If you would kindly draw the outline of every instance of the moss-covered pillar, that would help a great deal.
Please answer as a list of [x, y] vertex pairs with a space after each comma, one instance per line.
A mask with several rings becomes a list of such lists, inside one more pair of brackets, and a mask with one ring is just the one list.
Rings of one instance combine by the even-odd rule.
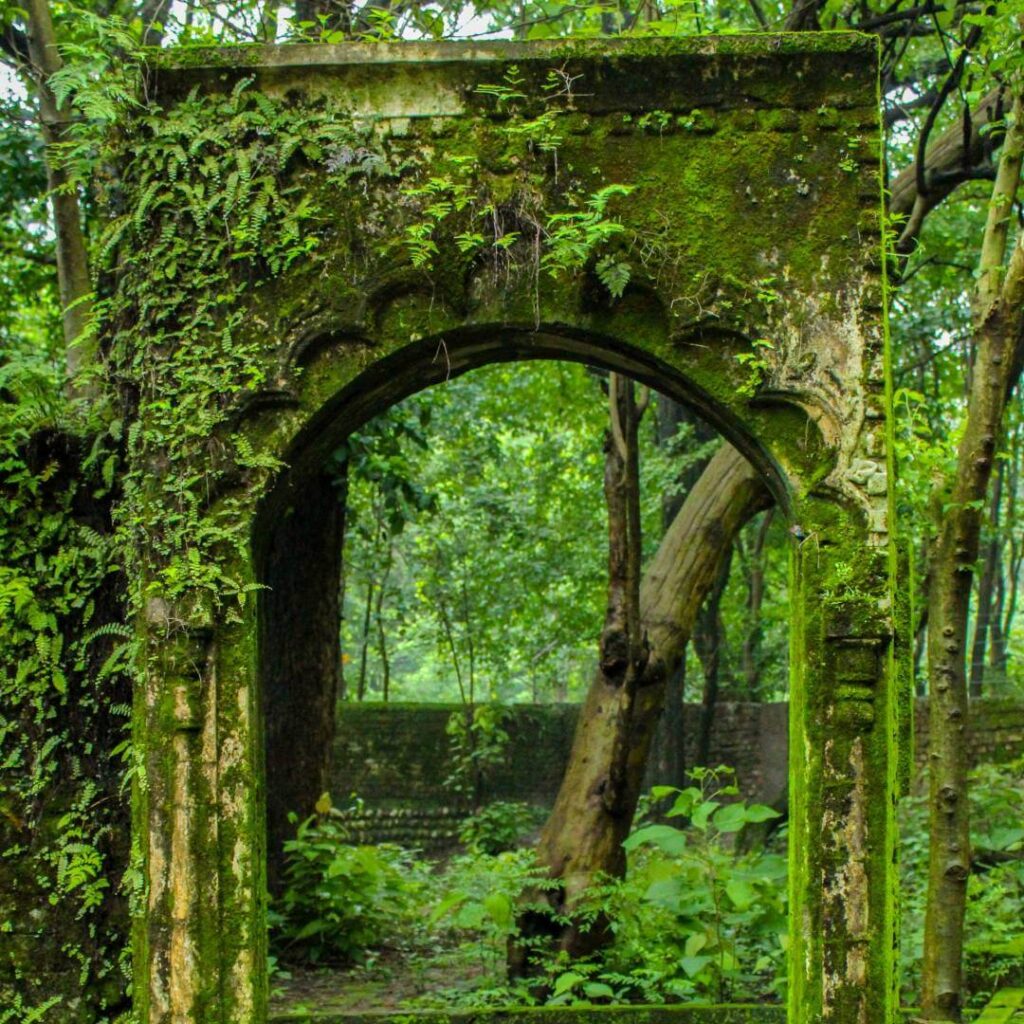
[[136, 696], [136, 749], [142, 754], [136, 778], [136, 856], [140, 859], [144, 883], [141, 906], [136, 908], [134, 990], [139, 1019], [146, 1024], [187, 1024], [218, 1020], [220, 985], [219, 957], [218, 770], [216, 695], [216, 644], [212, 627], [154, 597], [145, 605], [146, 653], [145, 679]]
[[[143, 883], [134, 919], [134, 1000], [139, 1024], [255, 1024], [266, 1018], [266, 960], [261, 749], [255, 705], [255, 611], [251, 597], [246, 603], [215, 611], [176, 607], [157, 597], [146, 602], [144, 618], [146, 658], [143, 685], [136, 688], [135, 745], [141, 756], [135, 779], [134, 848]], [[245, 589], [253, 574], [236, 559], [224, 558], [223, 566]]]
[[799, 529], [794, 529], [790, 731], [790, 879], [789, 1024], [890, 1024], [896, 1012], [894, 951], [896, 937], [895, 876], [895, 809], [898, 755], [897, 675], [894, 671], [892, 612], [892, 563], [887, 535], [869, 532], [860, 515], [821, 501], [809, 501], [799, 511]]

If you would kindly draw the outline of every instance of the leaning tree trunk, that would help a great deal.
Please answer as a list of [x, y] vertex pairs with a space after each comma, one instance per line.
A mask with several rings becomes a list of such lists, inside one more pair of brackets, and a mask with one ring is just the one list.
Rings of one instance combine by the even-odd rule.
[[[582, 894], [600, 874], [622, 877], [626, 866], [622, 843], [628, 834], [639, 797], [652, 737], [663, 705], [666, 678], [681, 662], [698, 610], [715, 579], [740, 527], [772, 501], [763, 479], [733, 447], [723, 443], [688, 496], [643, 577], [639, 598], [641, 635], [646, 635], [649, 650], [647, 675], [631, 695], [613, 670], [603, 664], [597, 669], [580, 714], [569, 762], [553, 809], [539, 840], [537, 856], [551, 878], [560, 882], [556, 890], [541, 894], [558, 913], [570, 913]], [[605, 937], [600, 925], [587, 931], [571, 923], [553, 934], [557, 946], [575, 956], [593, 951]], [[539, 934], [553, 935], [547, 916], [529, 910], [521, 916], [522, 931], [527, 940]], [[510, 974], [528, 974], [523, 946], [510, 948]]]
[[[647, 779], [652, 784], [681, 787], [685, 784], [686, 761], [686, 744], [683, 703], [685, 699], [686, 659], [680, 659], [678, 667], [667, 676], [663, 710], [653, 742]], [[673, 441], [682, 425], [687, 424], [691, 429], [693, 443], [701, 446], [716, 439], [717, 433], [689, 408], [659, 394], [655, 407], [657, 444], [664, 445]], [[669, 490], [662, 498], [662, 529], [667, 532], [682, 506], [686, 496], [696, 483], [709, 461], [710, 457], [690, 462], [675, 478], [677, 487]]]
[[1019, 184], [1024, 143], [1023, 106], [1018, 97], [1003, 146], [983, 241], [975, 307], [975, 353], [964, 432], [958, 448], [956, 467], [949, 493], [940, 494], [941, 510], [930, 564], [928, 603], [929, 716], [929, 871], [922, 974], [922, 1014], [925, 1019], [959, 1021], [964, 1000], [962, 969], [964, 911], [970, 864], [966, 737], [968, 709], [966, 659], [968, 613], [973, 574], [979, 552], [982, 517], [1009, 394], [1020, 372], [1024, 295], [1024, 237], [1019, 236], [1008, 265], [1005, 261], [1010, 219]]

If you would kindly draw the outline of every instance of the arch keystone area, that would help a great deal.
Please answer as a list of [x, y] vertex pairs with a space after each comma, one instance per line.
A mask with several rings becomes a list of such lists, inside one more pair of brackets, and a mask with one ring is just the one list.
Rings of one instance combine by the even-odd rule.
[[[337, 627], [323, 596], [276, 603], [263, 591], [275, 538], [290, 534], [338, 547], [315, 513], [325, 503], [323, 462], [352, 429], [416, 390], [487, 362], [565, 357], [622, 371], [697, 409], [762, 471], [793, 526], [789, 1004], [791, 1023], [888, 1024], [895, 1012], [894, 813], [902, 700], [896, 668], [888, 367], [883, 311], [877, 42], [847, 33], [688, 39], [255, 47], [169, 52], [154, 58], [149, 87], [160, 108], [122, 126], [134, 147], [126, 169], [136, 233], [114, 283], [112, 359], [139, 398], [126, 513], [138, 527], [130, 565], [145, 661], [133, 728], [142, 759], [135, 795], [136, 847], [146, 885], [135, 924], [135, 1001], [144, 1024], [262, 1024], [266, 1019], [265, 905], [268, 636]], [[294, 582], [284, 568], [274, 578], [281, 594]], [[278, 730], [270, 744], [303, 740]]]

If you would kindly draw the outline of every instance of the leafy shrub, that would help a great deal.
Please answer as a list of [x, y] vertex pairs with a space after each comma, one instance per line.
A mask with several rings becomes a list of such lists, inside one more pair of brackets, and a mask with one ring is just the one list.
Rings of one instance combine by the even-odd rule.
[[315, 962], [350, 963], [362, 960], [368, 951], [383, 944], [390, 936], [401, 932], [423, 886], [423, 869], [408, 852], [394, 845], [358, 846], [347, 843], [348, 835], [337, 811], [330, 807], [298, 824], [295, 838], [286, 843], [285, 887], [275, 909], [275, 947], [282, 958]]
[[505, 710], [498, 704], [466, 704], [464, 708], [451, 714], [446, 724], [446, 732], [450, 739], [450, 773], [443, 784], [454, 797], [474, 809], [479, 808], [482, 800], [484, 783], [492, 771], [504, 761], [510, 736], [505, 728]]
[[651, 793], [655, 800], [673, 799], [665, 817], [686, 821], [687, 829], [664, 824], [646, 824], [637, 829], [624, 844], [631, 857], [626, 880], [615, 883], [605, 897], [615, 937], [605, 956], [605, 976], [619, 989], [646, 1000], [711, 999], [717, 1001], [763, 999], [778, 994], [785, 976], [784, 956], [787, 931], [786, 858], [764, 849], [743, 853], [736, 852], [735, 836], [746, 826], [779, 817], [774, 809], [739, 799], [731, 768], [696, 769], [689, 774], [696, 785], [681, 790], [656, 786]]
[[515, 849], [529, 832], [540, 824], [541, 810], [527, 803], [498, 801], [485, 806], [465, 821], [459, 833], [460, 840], [470, 852], [492, 855]]
[[737, 800], [729, 769], [692, 772], [696, 786], [681, 790], [660, 787], [652, 792], [656, 802], [673, 801], [666, 816], [687, 822], [686, 830], [662, 824], [644, 824], [627, 841], [629, 868], [626, 880], [609, 879], [594, 887], [575, 917], [608, 920], [614, 937], [611, 945], [593, 958], [570, 960], [563, 954], [539, 957], [544, 979], [509, 983], [505, 977], [504, 953], [509, 940], [517, 935], [514, 911], [524, 893], [551, 883], [538, 871], [530, 851], [491, 857], [478, 853], [456, 859], [437, 883], [445, 890], [431, 921], [444, 927], [464, 958], [481, 957], [476, 984], [423, 996], [420, 1004], [454, 1007], [536, 1003], [543, 988], [548, 1005], [578, 1005], [601, 1003], [659, 1003], [697, 1000], [750, 1000], [777, 997], [783, 984], [786, 935], [786, 863], [783, 855], [763, 850], [738, 854], [732, 841], [743, 825], [778, 817], [774, 809]]

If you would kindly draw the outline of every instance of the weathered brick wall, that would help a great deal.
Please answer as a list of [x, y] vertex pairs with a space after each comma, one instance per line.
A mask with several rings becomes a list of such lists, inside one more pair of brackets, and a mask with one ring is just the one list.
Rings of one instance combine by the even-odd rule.
[[[457, 831], [460, 815], [451, 806], [451, 797], [443, 784], [450, 771], [449, 742], [444, 725], [458, 705], [347, 703], [340, 705], [332, 775], [332, 797], [341, 806], [352, 793], [364, 800], [364, 810], [352, 818], [354, 837], [362, 841], [394, 841], [433, 850], [451, 844]], [[520, 801], [547, 807], [554, 800], [569, 754], [578, 709], [576, 705], [517, 705], [507, 708], [506, 726], [510, 739], [506, 758], [489, 779], [484, 799]], [[749, 799], [775, 804], [785, 798], [787, 775], [787, 704], [724, 702], [716, 710], [709, 763], [735, 767], [741, 791]], [[1003, 762], [1024, 754], [1024, 702], [1007, 699], [984, 699], [972, 703], [970, 750], [972, 763]], [[917, 700], [915, 757], [919, 768], [925, 764], [927, 743], [927, 701]], [[684, 706], [684, 735], [696, 736], [699, 705]]]
[[[972, 765], [987, 763], [1003, 763], [1024, 755], [1024, 701], [1010, 698], [991, 698], [971, 701], [969, 722], [970, 730], [970, 758]], [[919, 770], [924, 766], [927, 758], [928, 731], [927, 722], [927, 699], [918, 699], [915, 710], [915, 760]]]

